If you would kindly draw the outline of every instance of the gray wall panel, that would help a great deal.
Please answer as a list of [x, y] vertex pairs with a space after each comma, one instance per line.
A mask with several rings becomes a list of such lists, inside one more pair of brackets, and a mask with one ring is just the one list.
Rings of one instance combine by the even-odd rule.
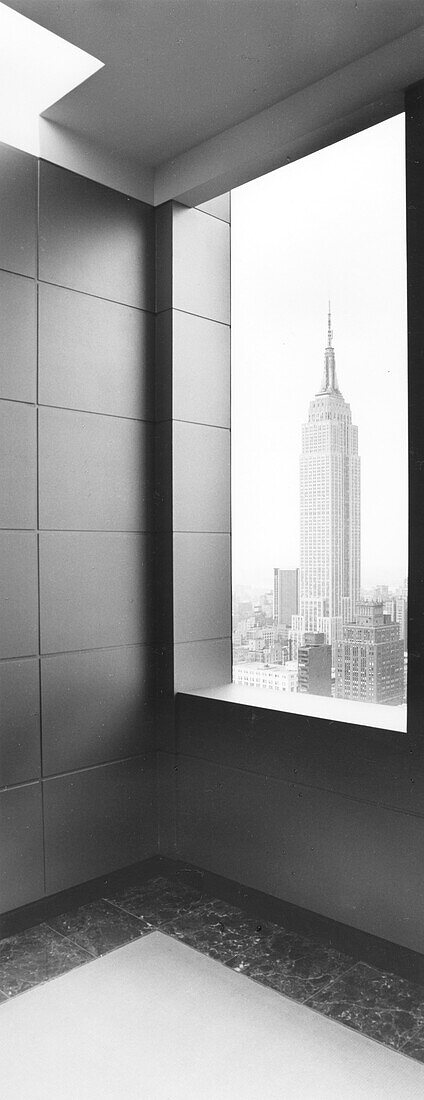
[[197, 209], [202, 210], [207, 213], [224, 221], [230, 222], [230, 193], [225, 193], [204, 203], [198, 205]]
[[230, 272], [230, 229], [229, 225], [198, 210], [188, 208], [174, 204], [173, 238], [173, 307], [194, 314], [230, 325], [230, 302], [228, 293]]
[[[412, 747], [404, 735], [311, 719], [306, 715], [298, 715], [194, 696], [178, 699], [178, 747], [183, 754], [203, 757], [215, 763], [309, 786], [318, 786], [322, 789], [410, 812], [424, 812], [424, 802], [421, 778], [423, 771], [423, 751], [419, 745]], [[218, 643], [200, 643], [198, 647], [212, 645]]]
[[156, 208], [155, 212], [156, 280], [156, 311], [159, 313], [172, 307], [173, 284], [172, 275], [172, 238], [173, 204], [170, 202]]
[[161, 854], [173, 858], [177, 858], [176, 851], [177, 847], [176, 834], [176, 798], [175, 773], [177, 766], [177, 757], [171, 753], [157, 752], [158, 805], [159, 825], [159, 844]]
[[27, 782], [40, 776], [39, 662], [36, 658], [21, 661], [17, 660], [0, 662], [0, 787]]
[[[155, 526], [157, 532], [172, 532], [172, 446], [173, 424], [172, 420], [166, 420], [155, 425]], [[172, 592], [168, 590], [168, 600], [172, 601]]]
[[37, 162], [36, 158], [4, 144], [0, 144], [0, 267], [20, 274], [32, 276], [36, 276], [36, 261], [37, 195]]
[[0, 401], [0, 527], [6, 529], [15, 528], [19, 529], [36, 527], [37, 519], [37, 456], [36, 433], [36, 409], [28, 405], [7, 401]]
[[42, 658], [43, 775], [56, 774], [98, 764], [104, 761], [121, 759], [153, 750], [153, 725], [152, 702], [154, 694], [154, 651], [149, 647], [133, 646], [88, 652], [74, 653]]
[[46, 162], [40, 162], [40, 230], [39, 275], [42, 280], [149, 310], [154, 310], [154, 210], [145, 204]]
[[[0, 270], [0, 397], [12, 400], [35, 402], [36, 398], [37, 339], [36, 324], [36, 283], [32, 280]], [[0, 178], [1, 176], [1, 157], [0, 159]]]
[[151, 606], [152, 602], [151, 577], [151, 563], [152, 549], [150, 537], [143, 534], [78, 532], [42, 532], [40, 537], [41, 633], [41, 649], [45, 653], [149, 642], [152, 632]]
[[230, 553], [230, 536], [223, 534], [185, 534], [176, 532], [173, 538], [174, 568], [174, 641], [179, 642], [228, 637], [231, 632]]
[[414, 817], [311, 788], [307, 789], [261, 776], [180, 756], [178, 769], [180, 857], [296, 904], [422, 952], [424, 947], [421, 907], [422, 888], [421, 853], [424, 840], [424, 817]]
[[174, 373], [173, 414], [175, 418], [230, 428], [230, 330], [228, 326], [193, 315], [174, 310], [173, 315], [173, 363]]
[[167, 310], [158, 315], [156, 325], [156, 414], [159, 421], [170, 418], [230, 428], [230, 330], [229, 326], [177, 310]]
[[40, 330], [39, 359], [39, 403], [145, 420], [154, 418], [154, 315], [133, 308], [47, 284], [40, 284], [39, 291]]
[[[225, 684], [228, 678], [228, 670], [231, 665], [231, 636], [224, 638], [181, 643], [176, 644], [174, 648], [174, 683], [176, 692], [187, 692], [203, 688], [213, 687], [220, 683]], [[203, 726], [203, 718], [199, 726], [199, 735], [202, 740]]]
[[0, 791], [0, 880], [1, 884], [0, 899], [0, 912], [5, 912], [31, 902], [43, 896], [44, 890], [42, 812], [41, 783], [35, 783]]
[[52, 893], [107, 873], [153, 855], [157, 849], [156, 806], [156, 777], [155, 756], [144, 757], [78, 772], [45, 781], [44, 792], [46, 858], [46, 893]]
[[173, 527], [175, 531], [214, 532], [230, 533], [230, 432], [225, 429], [178, 421], [173, 421]]
[[154, 623], [155, 641], [158, 646], [167, 646], [172, 643], [173, 635], [173, 603], [172, 599], [173, 583], [172, 538], [172, 533], [155, 534], [154, 543], [155, 575], [154, 580]]
[[[2, 911], [43, 896], [45, 857], [48, 893], [151, 855], [157, 847], [157, 821], [152, 701], [157, 679], [152, 607], [153, 534], [144, 533], [153, 526], [154, 310], [155, 269], [153, 208], [47, 163], [40, 164], [40, 270], [37, 274], [37, 160], [0, 146], [0, 428], [3, 476], [0, 504], [0, 648], [1, 730], [0, 785], [14, 784], [13, 790], [0, 792]], [[41, 787], [30, 782], [40, 775], [39, 656], [39, 567], [43, 647], [49, 656], [43, 658], [42, 701], [44, 720], [43, 762], [48, 845], [44, 851]], [[40, 502], [36, 500], [38, 471], [40, 475]]]
[[45, 529], [104, 530], [126, 531], [149, 530], [152, 524], [153, 440], [153, 428], [152, 424], [89, 413], [79, 413], [75, 411], [41, 408], [39, 412], [40, 482], [40, 527]]
[[0, 607], [1, 613], [0, 658], [32, 655], [38, 652], [38, 590], [37, 567], [37, 541], [35, 533], [24, 531], [0, 531]]
[[174, 310], [166, 309], [157, 315], [155, 319], [155, 417], [157, 422], [172, 419], [173, 411], [173, 385], [172, 381], [173, 367], [173, 322]]

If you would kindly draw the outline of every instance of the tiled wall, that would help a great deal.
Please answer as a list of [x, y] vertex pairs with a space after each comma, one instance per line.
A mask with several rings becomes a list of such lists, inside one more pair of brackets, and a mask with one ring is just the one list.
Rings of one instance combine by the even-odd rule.
[[173, 629], [170, 620], [161, 640], [173, 647], [174, 687], [177, 692], [230, 679], [231, 655], [230, 538], [230, 246], [229, 205], [225, 197], [201, 210], [173, 204], [166, 205], [158, 214], [157, 365], [157, 452], [162, 508], [158, 524], [165, 561], [172, 558], [173, 584]]
[[0, 636], [1, 736], [0, 748], [1, 882], [0, 910], [4, 911], [153, 854], [157, 842], [152, 701], [154, 686], [153, 586], [154, 253], [154, 212], [149, 206], [2, 145], [0, 152], [0, 433], [1, 458], [0, 543], [2, 619]]
[[175, 755], [174, 692], [228, 681], [231, 677], [230, 498], [230, 236], [228, 195], [193, 210], [176, 204], [167, 204], [157, 212], [156, 446], [158, 503], [157, 534], [158, 588], [158, 639], [163, 650], [158, 679], [162, 698], [157, 731], [161, 852], [175, 854]]
[[[422, 912], [422, 854], [424, 843], [424, 782], [423, 749], [404, 735], [327, 722], [189, 695], [178, 697], [174, 775], [175, 849], [179, 857], [282, 899], [418, 951], [424, 951]], [[166, 756], [162, 754], [162, 785], [171, 778], [165, 770]]]

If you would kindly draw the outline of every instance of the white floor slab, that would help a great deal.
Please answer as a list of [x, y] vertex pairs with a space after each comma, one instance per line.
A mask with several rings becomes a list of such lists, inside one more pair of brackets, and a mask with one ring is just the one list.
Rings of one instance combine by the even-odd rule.
[[0, 1092], [3, 1100], [208, 1100], [334, 1100], [407, 1100], [424, 1097], [424, 1066], [383, 1047], [261, 986], [157, 931], [0, 1006]]

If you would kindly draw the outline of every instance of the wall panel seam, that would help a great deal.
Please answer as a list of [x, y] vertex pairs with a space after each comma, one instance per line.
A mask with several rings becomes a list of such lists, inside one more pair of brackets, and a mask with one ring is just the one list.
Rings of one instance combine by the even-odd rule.
[[39, 278], [38, 281], [39, 285], [53, 286], [59, 289], [65, 290], [75, 294], [79, 294], [97, 300], [122, 306], [150, 316], [154, 318], [156, 315], [154, 310], [138, 306], [120, 299], [116, 299], [97, 294], [51, 280], [43, 279]]
[[167, 307], [162, 310], [157, 311], [156, 316], [160, 316], [164, 313], [171, 312], [181, 313], [187, 316], [191, 316], [202, 319], [214, 324], [220, 325], [229, 330], [231, 330], [231, 322], [224, 322], [214, 317], [210, 317], [203, 314], [193, 312], [193, 311], [184, 310], [179, 307], [174, 306]]
[[136, 423], [149, 424], [155, 427], [156, 421], [150, 417], [146, 418], [109, 413], [92, 409], [87, 409], [77, 408], [73, 406], [58, 405], [45, 402], [39, 402], [37, 407], [45, 409], [51, 409], [79, 414], [94, 416], [121, 421], [125, 421], [131, 423]]
[[231, 434], [231, 427], [227, 424], [218, 424], [207, 421], [198, 421], [170, 416], [156, 418], [158, 419], [154, 420], [155, 426], [178, 423], [191, 424], [202, 427], [217, 429], [227, 431]]
[[329, 794], [343, 801], [353, 802], [357, 804], [369, 805], [401, 816], [412, 817], [420, 820], [424, 820], [424, 811], [421, 813], [417, 811], [397, 807], [382, 800], [369, 798], [363, 798], [329, 786], [316, 785], [273, 775], [268, 772], [263, 772], [247, 768], [239, 767], [219, 761], [215, 761], [203, 756], [179, 751], [178, 758], [189, 760], [202, 761], [212, 768], [225, 770], [242, 775], [248, 775], [263, 779], [274, 784], [281, 785], [292, 790], [303, 789], [324, 794]]
[[0, 272], [2, 273], [9, 274], [18, 278], [22, 278], [35, 283], [37, 282], [37, 275], [29, 275], [19, 272], [13, 270], [5, 267], [0, 267]]
[[42, 784], [52, 782], [66, 778], [110, 767], [115, 767], [127, 763], [133, 763], [142, 761], [149, 762], [153, 761], [156, 756], [156, 751], [153, 747], [149, 752], [129, 756], [105, 761], [75, 769], [43, 776], [41, 780]]
[[12, 791], [23, 788], [26, 788], [30, 786], [37, 786], [42, 784], [42, 779], [41, 775], [27, 780], [17, 782], [0, 787], [0, 796], [7, 793], [8, 791]]
[[[215, 219], [215, 220], [224, 224], [225, 225], [230, 226], [231, 222], [229, 218], [224, 218], [205, 210], [200, 206], [190, 208], [195, 210], [199, 213]], [[208, 201], [213, 201], [212, 199]]]
[[32, 408], [37, 408], [37, 401], [32, 402], [28, 401], [25, 401], [21, 399], [4, 397], [0, 397], [0, 401], [3, 405], [5, 403], [15, 405], [23, 405]]
[[211, 429], [231, 433], [231, 429], [229, 425], [221, 425], [202, 421], [198, 421], [179, 417], [170, 417], [166, 419], [174, 423], [191, 424], [204, 428]]

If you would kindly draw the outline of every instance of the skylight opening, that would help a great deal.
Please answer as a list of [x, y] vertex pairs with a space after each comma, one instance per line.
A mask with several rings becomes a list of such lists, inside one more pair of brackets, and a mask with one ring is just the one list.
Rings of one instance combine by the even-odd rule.
[[0, 2], [0, 141], [37, 156], [40, 152], [39, 143], [39, 115], [104, 66], [103, 62], [94, 57]]

